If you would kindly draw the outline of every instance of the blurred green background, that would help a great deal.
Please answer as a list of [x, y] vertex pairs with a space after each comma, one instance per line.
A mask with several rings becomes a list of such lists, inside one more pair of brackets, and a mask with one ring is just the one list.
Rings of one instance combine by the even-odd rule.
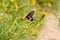
[[[45, 23], [47, 17], [49, 13], [50, 10], [52, 13], [52, 15], [53, 13], [56, 18], [58, 15], [56, 12], [56, 9], [60, 6], [59, 3], [60, 5], [59, 0], [0, 0], [0, 40], [28, 40], [28, 39], [32, 40], [32, 38], [37, 38], [39, 33], [39, 30], [43, 29], [41, 28]], [[25, 18], [28, 13], [32, 11], [34, 11], [33, 19], [35, 20], [32, 21], [28, 20]], [[48, 10], [48, 11], [47, 12], [47, 10]], [[44, 17], [43, 18], [43, 16], [44, 16]]]

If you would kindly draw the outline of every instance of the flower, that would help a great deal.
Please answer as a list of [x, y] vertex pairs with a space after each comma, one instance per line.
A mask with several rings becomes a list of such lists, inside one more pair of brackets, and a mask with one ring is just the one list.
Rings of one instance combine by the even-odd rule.
[[16, 4], [15, 7], [17, 11], [19, 7], [19, 6]]
[[48, 7], [52, 7], [52, 5], [49, 1], [48, 3]]
[[31, 28], [28, 28], [27, 33], [28, 34], [32, 35], [35, 34], [35, 29], [33, 28], [29, 29]]
[[47, 2], [44, 2], [44, 6], [47, 6]]
[[10, 0], [11, 3], [12, 1], [12, 3], [16, 1], [14, 0]]
[[23, 20], [26, 20], [26, 16], [23, 16]]
[[16, 24], [17, 22], [16, 18], [13, 22], [13, 24]]
[[3, 1], [1, 6], [3, 7], [7, 6], [6, 5]]
[[43, 12], [43, 15], [46, 16], [48, 15], [48, 12]]
[[8, 13], [10, 14], [6, 14], [7, 19], [8, 18], [12, 17], [12, 14]]
[[31, 36], [32, 35], [35, 33], [35, 29], [33, 27], [30, 32], [31, 32]]
[[36, 4], [36, 0], [32, 0], [32, 5], [34, 6]]
[[0, 21], [2, 21], [3, 17], [1, 15], [0, 17]]
[[26, 28], [26, 25], [24, 24], [23, 23], [22, 28]]
[[40, 22], [39, 23], [38, 21], [37, 26], [40, 26]]
[[12, 4], [10, 7], [13, 11], [14, 7]]
[[26, 29], [30, 29], [29, 28], [26, 24]]

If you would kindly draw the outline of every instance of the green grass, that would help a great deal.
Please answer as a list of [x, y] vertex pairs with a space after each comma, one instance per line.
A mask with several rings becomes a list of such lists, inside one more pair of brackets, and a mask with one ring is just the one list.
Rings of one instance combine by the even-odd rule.
[[[9, 1], [11, 0], [0, 0], [0, 21], [1, 19], [0, 24], [0, 40], [24, 40], [32, 38], [31, 39], [34, 37], [38, 37], [39, 30], [41, 26], [45, 23], [46, 17], [47, 16], [42, 17], [43, 15], [43, 10], [42, 12], [41, 14], [38, 8], [39, 5], [40, 7], [40, 4], [37, 4], [40, 2], [36, 1], [38, 2], [34, 5], [31, 5], [32, 3], [31, 4], [32, 0], [16, 0], [16, 1], [12, 3], [12, 2]], [[32, 21], [25, 19], [27, 20], [23, 20], [23, 17], [27, 15], [29, 12], [33, 11], [34, 9], [35, 12], [33, 16], [34, 20]], [[13, 5], [13, 8], [11, 8], [11, 5]], [[15, 5], [18, 5], [16, 9]], [[16, 20], [15, 22], [14, 24], [14, 20]], [[42, 8], [43, 9], [44, 5]], [[49, 0], [47, 0], [45, 0], [47, 1]], [[44, 3], [44, 0], [43, 1]], [[49, 2], [50, 2], [51, 1], [49, 1]], [[53, 1], [52, 0], [52, 2], [53, 2]], [[3, 3], [5, 4], [2, 4]], [[42, 5], [43, 5], [43, 4], [42, 3]], [[3, 5], [3, 6], [2, 7], [2, 5]], [[49, 7], [49, 9], [50, 9], [50, 8]], [[52, 8], [52, 10], [53, 10], [53, 9]], [[44, 12], [45, 12], [45, 11], [44, 10]], [[23, 25], [24, 25], [24, 26], [23, 27]]]

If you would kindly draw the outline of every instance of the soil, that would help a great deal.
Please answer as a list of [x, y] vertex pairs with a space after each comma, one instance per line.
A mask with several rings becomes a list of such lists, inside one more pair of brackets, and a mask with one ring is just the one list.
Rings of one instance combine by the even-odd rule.
[[[48, 13], [50, 14], [48, 15], [46, 23], [41, 31], [40, 30], [39, 36], [37, 40], [60, 40], [60, 29], [58, 27], [58, 22], [54, 15], [52, 13]], [[58, 11], [59, 16], [60, 15], [60, 11]]]

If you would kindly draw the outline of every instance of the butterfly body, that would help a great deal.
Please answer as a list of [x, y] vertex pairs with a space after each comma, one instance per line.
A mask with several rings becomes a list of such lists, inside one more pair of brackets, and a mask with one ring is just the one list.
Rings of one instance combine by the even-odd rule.
[[33, 17], [32, 17], [34, 13], [34, 11], [31, 11], [26, 17], [28, 20], [33, 21]]

